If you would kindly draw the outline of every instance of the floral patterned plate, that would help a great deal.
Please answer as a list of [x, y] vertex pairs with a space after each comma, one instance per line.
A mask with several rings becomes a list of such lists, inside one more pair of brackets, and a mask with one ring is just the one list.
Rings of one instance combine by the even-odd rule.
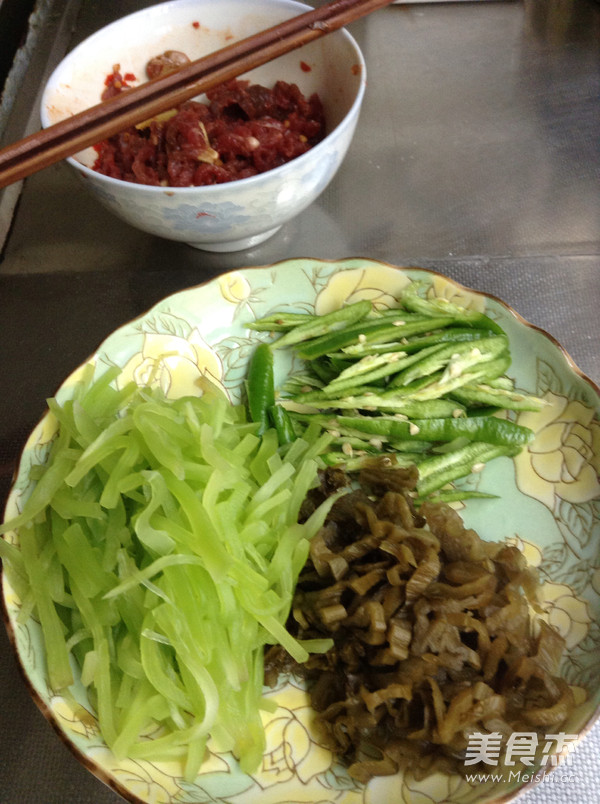
[[[122, 327], [107, 338], [90, 360], [100, 375], [110, 365], [122, 367], [122, 382], [134, 378], [140, 385], [150, 378], [172, 396], [196, 392], [208, 378], [219, 383], [232, 399], [238, 398], [248, 358], [257, 336], [244, 326], [249, 320], [280, 308], [325, 313], [349, 301], [368, 298], [381, 307], [391, 304], [395, 296], [412, 280], [426, 280], [431, 295], [448, 297], [463, 305], [483, 310], [500, 323], [510, 338], [513, 361], [509, 372], [521, 389], [545, 398], [549, 404], [540, 413], [521, 413], [517, 420], [535, 430], [536, 439], [515, 458], [498, 458], [468, 482], [500, 498], [468, 501], [461, 512], [465, 521], [486, 539], [515, 541], [541, 573], [548, 620], [565, 636], [567, 648], [562, 671], [575, 692], [577, 706], [564, 728], [571, 735], [583, 735], [590, 727], [600, 703], [600, 560], [597, 546], [600, 539], [600, 392], [549, 336], [530, 325], [499, 300], [466, 289], [436, 273], [414, 268], [402, 269], [361, 258], [330, 262], [299, 258], [267, 267], [239, 270], [164, 299], [142, 317]], [[103, 742], [83, 689], [75, 688], [76, 706], [49, 689], [38, 622], [18, 619], [20, 603], [6, 574], [3, 580], [4, 600], [16, 649], [36, 701], [72, 750], [92, 772], [130, 801], [157, 804], [216, 802], [231, 804], [318, 804], [374, 804], [406, 802], [467, 804], [511, 799], [528, 783], [528, 777], [515, 774], [499, 783], [438, 774], [418, 782], [409, 773], [375, 780], [364, 787], [354, 782], [329, 752], [318, 743], [311, 725], [312, 713], [304, 690], [287, 682], [267, 694], [277, 699], [276, 713], [264, 716], [269, 748], [256, 775], [243, 775], [230, 755], [212, 751], [195, 782], [185, 783], [178, 763], [116, 762]], [[48, 415], [29, 437], [7, 507], [7, 518], [16, 515], [27, 492], [30, 465], [41, 462], [54, 431]], [[79, 368], [60, 388], [57, 396], [67, 399]]]

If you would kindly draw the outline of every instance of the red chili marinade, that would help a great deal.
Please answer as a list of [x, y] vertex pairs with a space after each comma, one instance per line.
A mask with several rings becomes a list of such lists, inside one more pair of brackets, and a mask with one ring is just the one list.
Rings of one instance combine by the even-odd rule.
[[[206, 92], [207, 103], [190, 101], [143, 124], [128, 129], [95, 146], [98, 156], [93, 169], [107, 176], [140, 184], [179, 187], [217, 184], [250, 177], [279, 166], [306, 152], [323, 138], [325, 131], [323, 107], [317, 93], [306, 99], [296, 85], [278, 81], [272, 89], [235, 79]], [[128, 83], [117, 64], [105, 82], [103, 100], [128, 88]], [[158, 74], [151, 66], [168, 54], [150, 61], [147, 70], [151, 78]], [[174, 53], [178, 57], [188, 58], [182, 54]]]

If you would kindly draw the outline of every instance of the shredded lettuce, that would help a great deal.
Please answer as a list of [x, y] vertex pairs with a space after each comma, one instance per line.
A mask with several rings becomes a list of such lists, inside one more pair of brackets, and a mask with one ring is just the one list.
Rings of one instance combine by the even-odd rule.
[[303, 524], [297, 523], [300, 504], [316, 479], [324, 435], [312, 429], [288, 446], [280, 446], [272, 429], [259, 436], [257, 426], [247, 421], [244, 409], [218, 394], [170, 400], [155, 388], [114, 388], [115, 369], [96, 379], [88, 366], [68, 401], [48, 400], [58, 428], [44, 465], [35, 469], [32, 490], [20, 514], [0, 527], [0, 533], [15, 532], [15, 545], [0, 539], [0, 554], [27, 613], [38, 617], [45, 642], [50, 687], [63, 691], [75, 682], [72, 667], [76, 665], [96, 712], [101, 733], [116, 756], [153, 760], [181, 759], [186, 779], [194, 779], [204, 758], [208, 738], [234, 753], [244, 771], [251, 772], [259, 765], [266, 745], [260, 711], [269, 707], [263, 699], [264, 645], [282, 644], [299, 663], [307, 659], [309, 651], [326, 651], [330, 642], [299, 642], [284, 629], [298, 575], [307, 558], [310, 540], [322, 524], [334, 498], [325, 503]]

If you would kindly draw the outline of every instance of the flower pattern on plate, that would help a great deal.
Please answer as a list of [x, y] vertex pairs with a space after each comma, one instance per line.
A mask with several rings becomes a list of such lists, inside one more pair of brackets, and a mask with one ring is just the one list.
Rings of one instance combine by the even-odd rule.
[[159, 386], [167, 397], [176, 398], [209, 390], [215, 385], [222, 388], [223, 368], [220, 360], [196, 327], [189, 327], [185, 335], [179, 333], [176, 328], [171, 326], [172, 320], [164, 315], [161, 320], [163, 331], [144, 331], [142, 350], [137, 353], [123, 366], [119, 381], [120, 386], [132, 381], [139, 385]]
[[544, 398], [547, 405], [538, 412], [522, 412], [518, 418], [519, 423], [532, 429], [537, 437], [515, 460], [518, 486], [523, 492], [540, 500], [552, 511], [558, 499], [573, 504], [588, 502], [598, 498], [600, 491], [600, 482], [597, 475], [600, 470], [600, 423], [595, 417], [595, 410], [576, 400], [571, 400], [565, 396], [548, 392]]

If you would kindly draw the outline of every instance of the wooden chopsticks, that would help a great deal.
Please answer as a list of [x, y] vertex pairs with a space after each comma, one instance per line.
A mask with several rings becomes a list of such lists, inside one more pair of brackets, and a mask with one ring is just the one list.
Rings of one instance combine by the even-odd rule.
[[180, 104], [227, 80], [238, 76], [389, 4], [392, 0], [334, 0], [325, 5], [292, 18], [194, 61], [175, 72], [133, 88], [6, 147], [0, 151], [0, 189], [123, 130]]

